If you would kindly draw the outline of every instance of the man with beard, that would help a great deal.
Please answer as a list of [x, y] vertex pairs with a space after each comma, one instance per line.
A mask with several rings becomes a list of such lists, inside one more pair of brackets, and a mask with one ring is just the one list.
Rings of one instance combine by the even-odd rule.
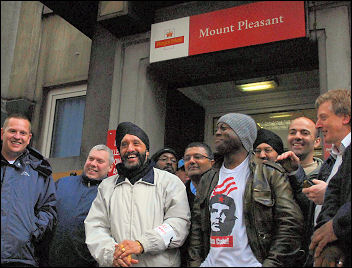
[[149, 140], [147, 135], [141, 128], [130, 122], [123, 122], [118, 125], [116, 132], [116, 145], [120, 152], [122, 163], [116, 164], [118, 174], [105, 179], [99, 186], [97, 196], [93, 203], [85, 222], [86, 236], [86, 242], [92, 256], [96, 259], [100, 266], [121, 266], [125, 267], [133, 265], [140, 266], [180, 266], [180, 260], [179, 248], [184, 242], [189, 232], [190, 220], [190, 212], [185, 187], [181, 180], [176, 176], [166, 171], [154, 168], [149, 158]]
[[258, 130], [256, 139], [253, 146], [254, 148], [254, 152], [257, 158], [263, 160], [275, 161], [278, 155], [282, 154], [284, 151], [284, 147], [281, 139], [278, 135], [271, 131], [266, 129], [262, 128]]
[[165, 170], [173, 174], [176, 174], [177, 168], [177, 156], [176, 151], [171, 148], [166, 148], [168, 147], [161, 149], [154, 154], [151, 158], [151, 160], [155, 162], [155, 168], [162, 169], [160, 170]]
[[[218, 121], [215, 136], [215, 150], [222, 156], [216, 159], [213, 168], [203, 175], [198, 186], [196, 198], [193, 206], [189, 253], [191, 266], [279, 266], [300, 265], [299, 261], [302, 257], [301, 245], [303, 229], [303, 218], [301, 210], [294, 199], [291, 187], [282, 168], [276, 164], [271, 162], [264, 163], [256, 160], [253, 151], [253, 146], [257, 133], [256, 124], [250, 116], [236, 113], [232, 113], [222, 116]], [[211, 238], [212, 222], [210, 202], [216, 195], [223, 199], [222, 194], [233, 200], [236, 208], [234, 214], [236, 218], [234, 226], [226, 239]]]

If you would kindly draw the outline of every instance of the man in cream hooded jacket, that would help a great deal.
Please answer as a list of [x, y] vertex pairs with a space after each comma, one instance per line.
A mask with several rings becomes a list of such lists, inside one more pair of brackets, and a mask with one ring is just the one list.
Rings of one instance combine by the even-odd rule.
[[184, 242], [188, 234], [190, 225], [190, 212], [185, 187], [178, 177], [166, 171], [155, 169], [149, 158], [149, 139], [145, 132], [137, 126], [129, 122], [119, 123], [116, 133], [116, 144], [123, 162], [117, 165], [118, 174], [105, 179], [99, 186], [97, 196], [93, 203], [85, 222], [86, 242], [92, 256], [96, 259], [100, 266], [126, 266], [132, 264], [132, 266], [180, 266], [179, 248]]

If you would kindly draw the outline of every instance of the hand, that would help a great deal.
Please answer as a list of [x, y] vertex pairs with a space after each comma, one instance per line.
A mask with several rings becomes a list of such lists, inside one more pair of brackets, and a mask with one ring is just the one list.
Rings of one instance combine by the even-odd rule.
[[342, 267], [344, 262], [344, 255], [341, 249], [335, 245], [328, 245], [322, 252], [319, 257], [318, 257], [314, 259], [314, 267]]
[[309, 250], [315, 250], [314, 258], [315, 258], [319, 257], [321, 252], [327, 244], [336, 240], [337, 240], [337, 238], [334, 232], [332, 219], [331, 219], [319, 228], [314, 232], [312, 237], [310, 247], [309, 245]]
[[321, 180], [313, 179], [312, 181], [315, 185], [312, 186], [307, 188], [303, 188], [302, 191], [307, 197], [308, 199], [312, 201], [316, 204], [318, 205], [322, 205], [324, 201], [324, 197], [326, 189], [328, 184], [325, 182]]
[[297, 170], [299, 165], [300, 165], [300, 159], [296, 156], [294, 152], [290, 151], [288, 151], [278, 156], [275, 162], [277, 162], [289, 173]]
[[129, 240], [125, 240], [119, 244], [116, 244], [115, 247], [114, 257], [113, 264], [116, 267], [120, 267], [120, 266], [124, 267], [128, 267], [139, 262], [137, 259], [132, 259], [132, 254], [140, 254], [141, 252], [141, 248], [137, 242]]

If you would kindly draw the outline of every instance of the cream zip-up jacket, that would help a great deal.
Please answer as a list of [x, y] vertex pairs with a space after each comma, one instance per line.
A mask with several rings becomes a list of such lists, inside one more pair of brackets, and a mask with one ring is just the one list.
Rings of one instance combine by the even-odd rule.
[[100, 266], [112, 266], [115, 245], [125, 240], [138, 240], [144, 246], [144, 254], [131, 257], [139, 260], [139, 263], [132, 266], [180, 266], [180, 257], [179, 248], [184, 242], [189, 232], [190, 224], [190, 211], [185, 186], [177, 176], [162, 170], [152, 168], [145, 176], [133, 185], [127, 179], [123, 179], [116, 175], [104, 179], [99, 186], [97, 195], [85, 220], [86, 243], [92, 256], [96, 259]]

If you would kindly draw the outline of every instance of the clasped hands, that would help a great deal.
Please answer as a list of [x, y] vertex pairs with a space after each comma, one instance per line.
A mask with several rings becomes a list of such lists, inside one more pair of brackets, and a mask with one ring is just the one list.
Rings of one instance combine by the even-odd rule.
[[140, 243], [136, 241], [129, 240], [125, 240], [120, 243], [115, 245], [114, 259], [113, 262], [114, 267], [129, 267], [133, 265], [131, 264], [136, 264], [140, 261], [132, 258], [132, 254], [136, 254], [134, 255], [140, 254], [144, 251]]

